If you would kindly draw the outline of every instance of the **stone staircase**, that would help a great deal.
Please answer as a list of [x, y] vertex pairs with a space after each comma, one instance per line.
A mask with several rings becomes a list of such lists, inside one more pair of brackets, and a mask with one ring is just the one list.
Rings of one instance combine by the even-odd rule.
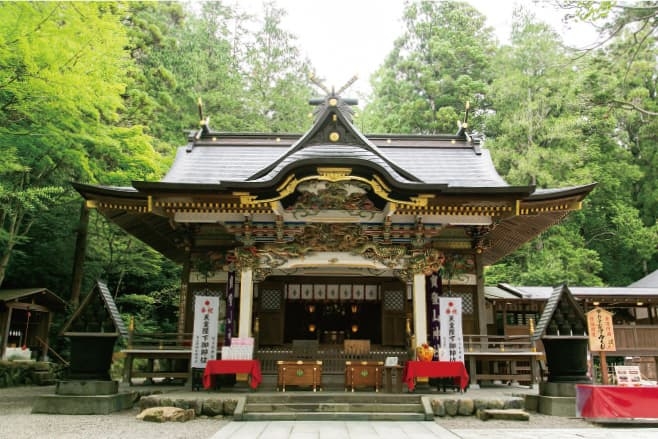
[[307, 392], [252, 394], [246, 396], [243, 407], [237, 407], [234, 416], [234, 420], [249, 421], [280, 420], [375, 420], [398, 421], [423, 421], [434, 417], [427, 403], [423, 402], [421, 396], [412, 394], [384, 394], [341, 392], [322, 392]]

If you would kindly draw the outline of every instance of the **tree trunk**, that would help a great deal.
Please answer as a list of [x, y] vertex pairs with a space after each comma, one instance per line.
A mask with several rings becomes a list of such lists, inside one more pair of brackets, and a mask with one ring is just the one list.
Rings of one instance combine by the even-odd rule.
[[70, 298], [70, 302], [74, 309], [78, 308], [82, 285], [84, 260], [85, 260], [86, 247], [88, 231], [89, 215], [89, 210], [86, 206], [86, 201], [83, 201], [81, 206], [80, 217], [77, 233], [75, 249], [73, 269], [71, 294]]

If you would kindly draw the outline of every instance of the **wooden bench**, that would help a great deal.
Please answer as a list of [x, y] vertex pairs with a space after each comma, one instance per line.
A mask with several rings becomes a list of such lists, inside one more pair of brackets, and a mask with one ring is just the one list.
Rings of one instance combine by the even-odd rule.
[[376, 392], [378, 392], [382, 386], [383, 379], [384, 363], [380, 361], [363, 361], [359, 362], [355, 361], [346, 361], [345, 366], [345, 389], [346, 391], [350, 389], [354, 392], [355, 388], [374, 387]]
[[322, 373], [322, 361], [277, 361], [278, 370], [277, 381], [277, 391], [281, 390], [285, 392], [287, 386], [311, 387], [314, 393], [319, 387], [322, 391], [321, 379]]

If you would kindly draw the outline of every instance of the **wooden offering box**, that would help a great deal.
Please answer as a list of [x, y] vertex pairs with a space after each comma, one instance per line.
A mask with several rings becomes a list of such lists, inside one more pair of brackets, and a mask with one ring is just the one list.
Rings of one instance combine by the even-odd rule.
[[281, 390], [285, 392], [287, 386], [312, 387], [314, 393], [319, 387], [322, 391], [321, 383], [322, 367], [322, 361], [277, 361], [278, 368], [277, 387], [277, 391]]
[[353, 393], [355, 388], [368, 387], [374, 387], [377, 393], [382, 386], [384, 366], [384, 362], [366, 361], [359, 362], [355, 361], [346, 361], [345, 372], [345, 389], [346, 391], [350, 389]]

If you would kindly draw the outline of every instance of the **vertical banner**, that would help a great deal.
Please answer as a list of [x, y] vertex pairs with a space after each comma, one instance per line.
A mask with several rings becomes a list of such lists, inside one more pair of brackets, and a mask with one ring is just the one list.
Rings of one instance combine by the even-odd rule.
[[440, 310], [439, 299], [442, 292], [442, 281], [441, 276], [437, 273], [433, 273], [426, 277], [426, 292], [428, 299], [428, 311], [430, 318], [430, 332], [428, 344], [434, 348], [434, 359], [438, 359], [439, 346], [441, 342], [440, 331]]
[[439, 361], [457, 361], [464, 362], [464, 352], [462, 322], [462, 299], [454, 297], [440, 297], [440, 324], [442, 329], [441, 346], [439, 353]]
[[219, 301], [218, 297], [206, 296], [196, 296], [194, 310], [194, 323], [192, 345], [192, 368], [205, 368], [207, 361], [216, 359], [217, 351], [217, 331], [218, 323], [217, 314], [219, 310]]
[[227, 276], [226, 293], [226, 318], [224, 338], [224, 346], [231, 346], [231, 339], [233, 336], [234, 309], [235, 295], [235, 270], [229, 271]]

